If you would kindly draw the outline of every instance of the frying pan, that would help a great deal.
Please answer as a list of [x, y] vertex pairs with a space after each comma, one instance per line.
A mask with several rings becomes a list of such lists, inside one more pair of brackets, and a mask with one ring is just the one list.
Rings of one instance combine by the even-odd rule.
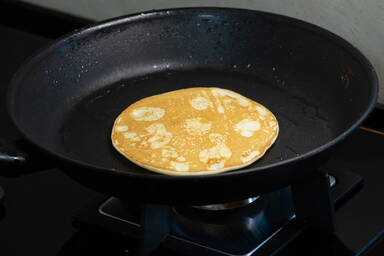
[[[82, 184], [100, 192], [124, 198], [131, 198], [154, 203], [183, 203], [198, 204], [217, 203], [240, 199], [272, 191], [304, 180], [324, 163], [333, 148], [359, 125], [374, 107], [377, 99], [378, 81], [373, 68], [369, 62], [359, 51], [346, 41], [326, 30], [299, 20], [265, 12], [237, 9], [215, 8], [187, 8], [155, 11], [117, 18], [88, 27], [63, 37], [31, 58], [20, 68], [11, 81], [7, 98], [9, 114], [17, 128], [32, 147], [44, 151], [39, 157], [54, 163], [71, 177]], [[221, 174], [177, 177], [161, 175], [142, 169], [121, 156], [111, 145], [110, 135], [113, 122], [117, 115], [130, 104], [142, 98], [168, 91], [197, 86], [219, 87], [230, 89], [264, 105], [276, 115], [280, 126], [280, 134], [274, 145], [262, 159], [245, 168]]]

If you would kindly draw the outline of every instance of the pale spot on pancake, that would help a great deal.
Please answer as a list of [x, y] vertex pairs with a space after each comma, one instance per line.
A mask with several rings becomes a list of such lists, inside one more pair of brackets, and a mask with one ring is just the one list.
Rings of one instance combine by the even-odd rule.
[[116, 121], [117, 124], [121, 122], [122, 118], [123, 117], [119, 117]]
[[222, 101], [226, 104], [229, 104], [233, 102], [231, 99], [226, 98], [227, 99], [225, 99]]
[[[206, 98], [209, 99], [210, 97], [207, 91], [206, 90], [202, 90], [204, 91], [201, 91], [202, 95]], [[213, 103], [209, 100], [210, 103], [209, 106], [213, 111], [214, 108]]]
[[128, 126], [124, 125], [122, 126], [117, 126], [116, 129], [118, 132], [123, 132], [128, 130]]
[[156, 135], [147, 140], [151, 144], [151, 148], [153, 149], [157, 149], [169, 143], [171, 139], [169, 137], [165, 137]]
[[120, 144], [118, 140], [116, 140], [114, 141], [115, 145], [119, 145]]
[[246, 107], [250, 104], [248, 100], [243, 97], [242, 96], [227, 90], [219, 89], [212, 89], [211, 91], [213, 95], [219, 95], [223, 97], [224, 96], [232, 97], [232, 98], [236, 99], [238, 103], [242, 106]]
[[202, 119], [198, 117], [198, 118], [189, 119], [185, 120], [184, 127], [187, 131], [189, 134], [194, 135], [199, 135], [199, 136], [207, 133], [211, 128], [212, 123], [205, 123], [201, 122]]
[[258, 111], [260, 115], [266, 115], [267, 114], [267, 110], [263, 107], [259, 106], [257, 106], [255, 107], [257, 111]]
[[236, 107], [233, 103], [234, 101], [230, 98], [227, 97], [223, 99], [223, 100], [225, 107], [226, 110], [235, 111], [236, 111]]
[[259, 116], [260, 121], [261, 120], [265, 120], [265, 117], [263, 116]]
[[223, 145], [218, 146], [220, 147], [220, 155], [225, 158], [230, 158], [232, 154], [231, 150], [227, 147], [228, 146]]
[[206, 163], [211, 162], [213, 162], [209, 160], [215, 160], [215, 162], [217, 162], [216, 160], [222, 160], [223, 158], [226, 159], [230, 158], [232, 154], [231, 150], [225, 145], [224, 144], [220, 144], [211, 148], [200, 151], [199, 156], [200, 161]]
[[212, 104], [207, 98], [203, 97], [196, 97], [191, 100], [191, 106], [197, 110], [204, 110], [206, 109]]
[[138, 121], [153, 121], [161, 119], [165, 114], [165, 110], [161, 108], [151, 107], [141, 107], [133, 110], [130, 114], [130, 116], [134, 119]]
[[185, 157], [180, 156], [176, 158], [178, 159], [177, 160], [182, 162], [183, 161], [187, 160], [185, 158]]
[[216, 103], [217, 112], [222, 114], [226, 111], [225, 110], [221, 102], [219, 95], [213, 91], [216, 89], [212, 89], [214, 90], [211, 90], [211, 92], [215, 99]]
[[269, 126], [272, 127], [276, 125], [277, 123], [274, 121], [269, 121]]
[[224, 143], [224, 136], [218, 133], [211, 133], [210, 135], [209, 133], [209, 137], [208, 135], [210, 141], [215, 144], [220, 144]]
[[172, 136], [172, 134], [166, 130], [166, 127], [161, 123], [154, 123], [146, 128], [146, 131], [151, 134], [156, 134], [164, 136]]
[[206, 169], [210, 170], [217, 170], [223, 168], [225, 163], [225, 160], [222, 160], [222, 161], [215, 163], [211, 165]]
[[241, 159], [242, 162], [244, 163], [248, 162], [257, 156], [261, 154], [260, 153], [259, 151], [254, 151], [248, 154], [248, 152], [244, 152], [242, 155], [243, 157]]
[[164, 149], [162, 151], [162, 156], [166, 158], [176, 158], [178, 157], [178, 153], [174, 150]]
[[171, 163], [170, 163], [173, 168], [178, 171], [182, 171], [182, 172], [190, 170], [189, 169], [189, 164], [187, 163], [183, 163], [171, 161]]
[[172, 133], [168, 132], [163, 124], [159, 123], [155, 123], [146, 128], [146, 130], [149, 134], [153, 135], [155, 135], [148, 139], [148, 141], [151, 145], [151, 149], [156, 149], [161, 147], [167, 144], [171, 141], [172, 135]]
[[125, 135], [123, 136], [127, 139], [129, 139], [135, 141], [139, 141], [141, 140], [139, 136], [137, 136], [137, 133], [133, 132], [127, 132], [123, 134]]
[[235, 131], [241, 134], [242, 136], [247, 137], [251, 137], [254, 133], [256, 131], [260, 129], [260, 123], [257, 121], [250, 119], [245, 119], [241, 121], [234, 126]]
[[225, 111], [222, 105], [219, 105], [217, 109], [219, 113], [224, 113]]

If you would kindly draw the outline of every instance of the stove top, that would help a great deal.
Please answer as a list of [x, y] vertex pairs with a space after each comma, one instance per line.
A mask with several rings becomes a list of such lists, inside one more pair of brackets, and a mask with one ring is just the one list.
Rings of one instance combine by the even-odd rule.
[[[120, 205], [106, 195], [99, 194], [76, 183], [55, 168], [13, 178], [0, 177], [0, 185], [4, 191], [4, 207], [0, 207], [0, 255], [76, 255], [81, 253], [92, 254], [108, 253], [108, 255], [135, 255], [138, 244], [134, 237], [130, 240], [129, 229], [122, 229], [123, 225], [118, 225], [119, 230], [113, 229], [108, 223], [108, 228], [100, 228], [100, 221], [95, 225], [91, 223], [102, 216], [110, 221], [111, 212], [118, 216]], [[348, 255], [383, 255], [384, 242], [381, 233], [384, 228], [384, 205], [381, 197], [384, 193], [383, 178], [384, 180], [382, 149], [384, 142], [384, 134], [371, 129], [358, 129], [339, 146], [327, 165], [327, 169], [340, 172], [357, 174], [351, 180], [361, 184], [339, 198], [338, 207], [335, 216], [336, 233], [333, 237], [325, 237], [309, 231], [300, 232], [289, 246], [276, 255]], [[20, 138], [6, 115], [4, 104], [4, 96], [9, 79], [24, 59], [41, 47], [49, 43], [52, 39], [12, 28], [8, 22], [6, 26], [0, 24], [1, 39], [0, 44], [0, 110], [1, 123], [0, 131], [3, 138], [12, 139]], [[243, 239], [239, 239], [235, 253], [239, 255], [248, 247], [246, 234]], [[179, 218], [178, 228], [173, 229], [181, 238], [186, 227]], [[165, 247], [160, 250], [168, 255], [180, 255], [180, 249], [177, 253]], [[271, 233], [277, 228], [269, 225], [269, 229], [256, 230], [261, 234]], [[228, 248], [235, 246], [229, 242], [234, 232], [246, 232], [242, 229], [228, 233]], [[191, 209], [175, 209], [173, 213], [184, 213], [187, 217]], [[258, 217], [253, 215], [242, 223], [252, 224], [252, 220]], [[257, 200], [247, 207], [252, 213], [250, 206], [256, 207], [262, 200]], [[220, 223], [214, 223], [213, 227], [220, 228]], [[115, 202], [118, 207], [111, 207], [111, 202]], [[374, 115], [383, 117], [378, 110]], [[355, 179], [362, 176], [363, 180]], [[349, 179], [339, 179], [343, 182]]]

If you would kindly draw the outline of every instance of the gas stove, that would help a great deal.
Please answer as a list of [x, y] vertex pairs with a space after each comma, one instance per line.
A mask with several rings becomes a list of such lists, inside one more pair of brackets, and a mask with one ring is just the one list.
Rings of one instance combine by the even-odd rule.
[[[167, 228], [167, 233], [160, 245], [162, 247], [182, 255], [272, 255], [285, 248], [288, 242], [293, 240], [309, 228], [309, 224], [296, 217], [293, 205], [291, 187], [287, 188], [268, 194], [232, 203], [203, 206], [180, 206], [142, 205], [137, 202], [102, 196], [94, 200], [74, 215], [74, 226], [80, 229], [88, 229], [101, 232], [107, 232], [118, 235], [126, 239], [135, 239], [140, 243], [145, 235], [153, 244], [156, 234]], [[362, 178], [358, 175], [343, 170], [335, 170], [327, 172], [333, 176], [328, 176], [331, 192], [331, 199], [336, 208], [362, 185]], [[149, 249], [150, 245], [145, 245], [143, 249]]]
[[[45, 170], [10, 178], [0, 177], [0, 245], [0, 255], [74, 255], [81, 254], [136, 255], [162, 240], [154, 254], [178, 255], [381, 255], [384, 247], [382, 232], [384, 225], [384, 208], [381, 197], [384, 191], [381, 181], [384, 177], [381, 167], [384, 163], [381, 151], [384, 140], [384, 134], [376, 121], [384, 116], [378, 108], [365, 125], [375, 128], [362, 127], [357, 130], [338, 147], [324, 168], [325, 176], [321, 178], [330, 188], [328, 202], [335, 210], [333, 218], [335, 232], [329, 235], [327, 222], [327, 211], [322, 212], [325, 217], [319, 228], [311, 228], [310, 223], [299, 218], [294, 210], [294, 205], [301, 199], [296, 197], [296, 203], [292, 201], [295, 196], [295, 189], [287, 188], [241, 202], [206, 207], [185, 205], [175, 206], [143, 205], [133, 200], [123, 200], [94, 192], [76, 183], [56, 169]], [[7, 83], [22, 61], [57, 35], [42, 32], [37, 35], [36, 27], [29, 33], [13, 27], [8, 20], [5, 26], [0, 24], [0, 30], [2, 34], [0, 68], [0, 97], [4, 98]], [[1, 135], [4, 139], [20, 139], [5, 113], [4, 100], [0, 100]], [[37, 15], [34, 20], [48, 19], [52, 22], [59, 22], [61, 28], [73, 28], [62, 20], [55, 19], [50, 15]], [[318, 212], [324, 208], [300, 210], [302, 212]], [[312, 190], [308, 188], [299, 188], [306, 192], [307, 197]], [[69, 31], [63, 30], [63, 34]]]

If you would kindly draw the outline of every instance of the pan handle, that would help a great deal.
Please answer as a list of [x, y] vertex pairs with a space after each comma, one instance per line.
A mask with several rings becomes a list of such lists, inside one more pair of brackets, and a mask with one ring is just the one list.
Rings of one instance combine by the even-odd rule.
[[48, 156], [31, 145], [27, 142], [23, 140], [12, 140], [0, 138], [0, 176], [11, 177], [16, 177], [21, 175], [44, 170], [51, 168], [55, 166], [52, 158]]

